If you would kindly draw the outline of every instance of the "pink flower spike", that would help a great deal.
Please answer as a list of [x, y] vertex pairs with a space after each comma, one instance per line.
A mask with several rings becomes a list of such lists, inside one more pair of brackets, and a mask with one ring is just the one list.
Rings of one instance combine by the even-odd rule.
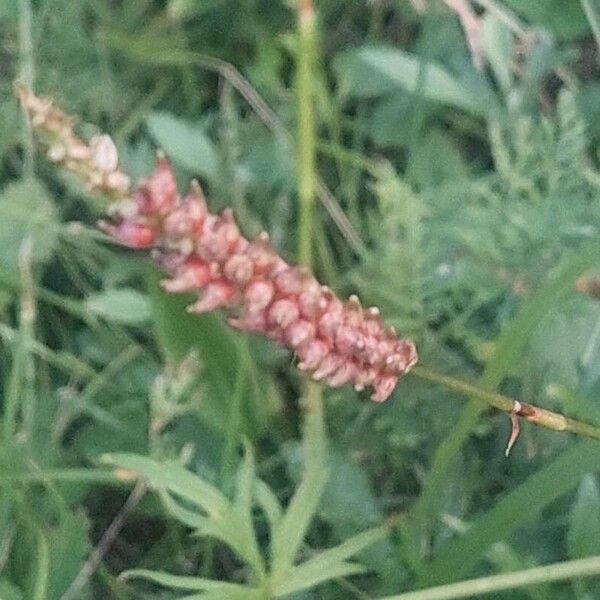
[[357, 389], [372, 388], [372, 399], [381, 402], [390, 396], [399, 378], [417, 362], [417, 354], [413, 341], [398, 337], [393, 328], [385, 328], [375, 307], [364, 309], [356, 295], [343, 302], [328, 288], [320, 284], [307, 268], [290, 265], [270, 247], [268, 235], [264, 232], [251, 242], [242, 236], [231, 210], [226, 210], [219, 216], [210, 213], [199, 185], [193, 181], [187, 194], [180, 196], [171, 164], [163, 153], [159, 153], [155, 169], [131, 192], [128, 177], [119, 169], [117, 148], [108, 136], [97, 136], [88, 143], [78, 137], [74, 130], [74, 120], [55, 107], [51, 101], [36, 96], [29, 90], [19, 87], [17, 93], [35, 128], [39, 131], [49, 147], [49, 156], [77, 176], [89, 191], [104, 193], [112, 200], [107, 220], [100, 223], [101, 228], [120, 244], [137, 249], [152, 249], [153, 259], [171, 276], [162, 283], [167, 293], [197, 292], [201, 297], [187, 309], [191, 312], [200, 313], [226, 307], [236, 315], [228, 321], [234, 327], [266, 336], [293, 350], [299, 359], [299, 368], [312, 373], [313, 378], [334, 387], [350, 383]]

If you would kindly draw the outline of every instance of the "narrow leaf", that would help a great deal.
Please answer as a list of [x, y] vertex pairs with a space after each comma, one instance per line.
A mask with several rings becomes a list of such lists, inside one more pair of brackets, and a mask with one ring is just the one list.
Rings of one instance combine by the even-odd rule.
[[510, 573], [479, 578], [402, 594], [378, 599], [381, 600], [449, 600], [459, 598], [479, 598], [484, 594], [544, 583], [582, 577], [594, 576], [600, 574], [600, 555], [583, 559], [553, 564]]
[[102, 463], [124, 468], [138, 473], [147, 479], [152, 486], [165, 488], [198, 506], [212, 517], [221, 517], [230, 511], [230, 504], [226, 497], [218, 490], [174, 461], [167, 461], [160, 463], [136, 454], [107, 454], [102, 457]]
[[421, 585], [451, 581], [470, 572], [494, 541], [504, 540], [525, 523], [539, 515], [543, 508], [555, 499], [571, 489], [578, 483], [583, 475], [597, 469], [600, 458], [600, 444], [595, 441], [582, 441], [566, 450], [553, 461], [528, 478], [525, 482], [506, 495], [489, 511], [476, 519], [465, 534], [449, 543], [447, 547], [439, 556], [429, 563], [420, 580]]
[[349, 558], [370, 545], [384, 538], [387, 533], [387, 528], [379, 527], [364, 532], [352, 537], [335, 547], [318, 553], [312, 558], [295, 567], [280, 580], [274, 587], [275, 595], [282, 595], [306, 589], [333, 578], [365, 571], [361, 565], [345, 562]]
[[398, 89], [403, 89], [411, 93], [417, 93], [430, 100], [452, 105], [480, 115], [488, 103], [481, 101], [481, 94], [477, 94], [455, 78], [439, 65], [395, 48], [377, 47], [364, 47], [345, 54], [336, 61], [335, 66], [343, 93], [359, 97], [370, 97], [392, 92]]
[[153, 571], [145, 569], [134, 569], [123, 572], [120, 577], [127, 580], [132, 579], [143, 579], [167, 587], [174, 589], [212, 591], [222, 591], [223, 593], [234, 592], [253, 592], [252, 588], [247, 587], [243, 585], [191, 576], [179, 576], [159, 571]]
[[156, 112], [147, 119], [148, 130], [158, 145], [171, 157], [174, 162], [194, 174], [199, 174], [209, 178], [215, 174], [217, 163], [216, 152], [213, 144], [204, 131], [197, 125], [163, 112]]

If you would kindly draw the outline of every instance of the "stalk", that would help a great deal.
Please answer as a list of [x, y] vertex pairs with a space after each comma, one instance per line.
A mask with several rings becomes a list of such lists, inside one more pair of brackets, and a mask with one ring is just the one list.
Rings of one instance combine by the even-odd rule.
[[[33, 89], [34, 85], [34, 61], [32, 27], [32, 15], [31, 0], [19, 0], [19, 42], [20, 64], [20, 77], [21, 83], [29, 89]], [[23, 120], [24, 134], [24, 165], [23, 170], [25, 175], [32, 176], [34, 171], [35, 149], [32, 128], [30, 121], [25, 115]]]
[[[298, 39], [296, 77], [297, 112], [297, 161], [298, 221], [297, 238], [299, 263], [312, 268], [313, 254], [314, 203], [317, 179], [316, 172], [316, 132], [313, 71], [316, 52], [315, 19], [312, 0], [297, 0], [297, 33]], [[305, 437], [319, 439], [324, 446], [325, 434], [322, 394], [322, 390], [320, 386], [307, 379], [304, 388]], [[325, 451], [324, 447], [315, 448], [305, 445], [307, 469], [320, 463]]]
[[545, 409], [528, 403], [522, 402], [496, 392], [490, 391], [469, 383], [461, 379], [441, 374], [431, 369], [421, 366], [414, 366], [411, 375], [421, 379], [444, 387], [472, 399], [481, 405], [496, 408], [505, 412], [512, 416], [523, 417], [528, 421], [551, 430], [569, 432], [594, 439], [600, 440], [600, 427], [570, 418], [562, 414]]
[[300, 263], [310, 267], [312, 263], [313, 253], [313, 212], [316, 177], [315, 171], [316, 131], [313, 80], [313, 68], [315, 53], [314, 13], [312, 4], [312, 0], [298, 0], [298, 38], [296, 84], [297, 102], [297, 177], [299, 218], [298, 223], [298, 258]]

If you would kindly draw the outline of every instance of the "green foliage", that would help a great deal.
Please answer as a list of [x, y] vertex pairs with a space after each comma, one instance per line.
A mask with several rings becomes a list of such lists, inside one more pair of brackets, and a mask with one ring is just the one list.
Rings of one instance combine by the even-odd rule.
[[0, 197], [0, 253], [3, 257], [2, 268], [12, 274], [18, 272], [18, 255], [21, 244], [24, 239], [29, 238], [32, 246], [33, 258], [37, 263], [43, 263], [49, 259], [56, 245], [58, 231], [59, 227], [56, 209], [51, 198], [42, 183], [37, 180], [31, 179], [8, 185], [3, 191]]
[[[320, 552], [297, 564], [297, 557], [310, 521], [314, 516], [326, 478], [323, 455], [312, 461], [306, 460], [306, 467], [300, 484], [290, 500], [288, 508], [283, 513], [275, 493], [256, 476], [253, 456], [248, 445], [238, 472], [235, 498], [230, 502], [218, 489], [194, 475], [176, 463], [160, 463], [135, 455], [105, 455], [103, 462], [133, 471], [147, 480], [160, 494], [167, 512], [193, 530], [195, 535], [214, 537], [228, 546], [249, 568], [247, 585], [237, 584], [187, 576], [178, 576], [140, 569], [124, 572], [123, 578], [142, 578], [171, 588], [208, 592], [201, 597], [242, 598], [280, 598], [319, 585], [331, 579], [363, 572], [363, 567], [347, 560], [385, 535], [385, 528], [378, 527], [350, 537], [337, 546]], [[253, 524], [252, 507], [256, 503], [265, 511], [270, 530], [271, 547], [268, 565], [259, 551], [259, 542]], [[306, 445], [319, 442], [313, 438], [319, 431], [307, 431]]]
[[[191, 315], [184, 311], [191, 298], [165, 295], [147, 258], [108, 244], [94, 225], [107, 207], [46, 161], [37, 148], [31, 175], [26, 157], [31, 138], [12, 93], [13, 80], [32, 71], [36, 89], [80, 117], [79, 130], [86, 139], [104, 130], [115, 138], [125, 170], [135, 179], [147, 174], [160, 147], [172, 157], [181, 191], [198, 176], [214, 211], [230, 206], [250, 238], [264, 229], [283, 256], [294, 261], [298, 244], [298, 195], [294, 165], [299, 95], [311, 87], [318, 101], [302, 118], [316, 127], [321, 203], [316, 202], [310, 239], [317, 275], [340, 294], [358, 293], [366, 304], [378, 306], [385, 321], [417, 340], [423, 366], [597, 424], [600, 418], [600, 315], [597, 300], [576, 293], [574, 283], [581, 275], [597, 275], [600, 256], [599, 92], [597, 1], [519, 0], [476, 3], [483, 69], [475, 67], [462, 23], [444, 1], [430, 0], [422, 13], [409, 0], [372, 2], [315, 1], [317, 49], [301, 91], [294, 73], [304, 45], [299, 43], [294, 2], [247, 0], [102, 2], [61, 0], [0, 0], [0, 498], [0, 598], [57, 600], [72, 598], [261, 598], [464, 597], [493, 592], [496, 599], [576, 600], [597, 596], [600, 517], [598, 444], [523, 424], [521, 437], [508, 460], [504, 458], [509, 419], [412, 376], [403, 380], [389, 402], [375, 406], [347, 387], [325, 391], [322, 407], [293, 364], [293, 357], [269, 342], [231, 330], [221, 314]], [[112, 542], [100, 542], [122, 508], [133, 482], [133, 471], [154, 490], [128, 508]], [[328, 217], [333, 208], [327, 190], [350, 223], [351, 235]], [[31, 27], [23, 17], [29, 3], [34, 11]]]

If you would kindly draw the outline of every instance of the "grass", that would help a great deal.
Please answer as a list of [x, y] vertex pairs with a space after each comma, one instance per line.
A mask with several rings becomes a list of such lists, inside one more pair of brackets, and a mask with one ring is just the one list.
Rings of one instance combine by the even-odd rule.
[[[2, 408], [0, 467], [0, 597], [10, 600], [85, 598], [416, 598], [580, 599], [596, 597], [600, 548], [599, 442], [526, 423], [508, 460], [503, 456], [515, 400], [569, 416], [567, 431], [594, 437], [600, 422], [599, 300], [576, 291], [577, 278], [598, 276], [600, 213], [598, 162], [598, 3], [485, 0], [472, 3], [477, 12], [484, 70], [474, 67], [462, 23], [448, 2], [286, 2], [164, 0], [115, 3], [15, 0], [0, 4], [0, 377]], [[107, 243], [94, 226], [106, 207], [43, 158], [11, 92], [17, 78], [79, 116], [84, 137], [105, 130], [117, 141], [124, 168], [136, 178], [149, 172], [157, 147], [170, 152], [182, 190], [192, 176], [202, 180], [212, 211], [231, 206], [249, 237], [265, 229], [281, 255], [309, 266], [335, 291], [379, 307], [385, 320], [418, 342], [421, 364], [382, 406], [345, 387], [329, 391], [303, 380], [290, 355], [266, 341], [231, 331], [218, 313], [194, 317], [183, 312], [184, 301], [164, 295], [149, 261]], [[138, 497], [139, 475], [150, 489]]]

